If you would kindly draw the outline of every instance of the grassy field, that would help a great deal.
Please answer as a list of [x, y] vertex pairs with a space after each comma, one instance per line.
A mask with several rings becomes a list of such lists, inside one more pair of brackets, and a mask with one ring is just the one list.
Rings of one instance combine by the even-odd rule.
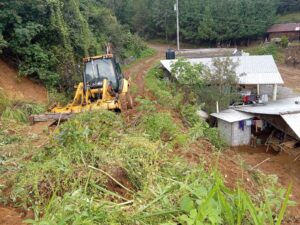
[[284, 15], [278, 16], [276, 20], [276, 23], [289, 23], [300, 22], [300, 12], [294, 12], [296, 13], [292, 13]]

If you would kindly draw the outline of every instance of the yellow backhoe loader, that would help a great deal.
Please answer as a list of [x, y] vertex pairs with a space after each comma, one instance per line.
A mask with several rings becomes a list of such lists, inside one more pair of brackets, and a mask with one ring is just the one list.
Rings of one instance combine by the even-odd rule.
[[59, 106], [53, 106], [49, 111], [51, 112], [44, 114], [31, 116], [31, 122], [39, 122], [51, 120], [65, 120], [72, 116], [73, 114], [88, 111], [100, 109], [104, 109], [118, 111], [125, 111], [133, 106], [131, 95], [129, 95], [129, 79], [125, 78], [121, 70], [120, 66], [116, 61], [112, 54], [99, 55], [101, 56], [88, 57], [83, 59], [84, 64], [83, 81], [77, 85], [74, 99], [71, 103], [63, 107]]

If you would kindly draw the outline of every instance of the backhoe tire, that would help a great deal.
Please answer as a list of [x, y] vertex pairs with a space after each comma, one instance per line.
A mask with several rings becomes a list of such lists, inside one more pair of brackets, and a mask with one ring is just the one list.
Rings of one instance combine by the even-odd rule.
[[128, 109], [132, 109], [133, 107], [133, 100], [130, 94], [128, 93], [126, 93], [122, 95], [121, 94], [119, 98], [121, 106], [121, 111], [127, 111]]

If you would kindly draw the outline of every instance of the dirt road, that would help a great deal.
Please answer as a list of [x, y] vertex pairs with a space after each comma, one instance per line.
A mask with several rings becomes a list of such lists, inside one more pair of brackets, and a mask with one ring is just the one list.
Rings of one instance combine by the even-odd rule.
[[150, 47], [156, 50], [156, 51], [155, 55], [137, 63], [135, 63], [129, 68], [125, 70], [125, 73], [128, 73], [138, 89], [136, 95], [141, 96], [145, 95], [144, 94], [144, 77], [145, 75], [153, 65], [161, 59], [163, 59], [165, 54], [166, 50], [168, 47], [167, 45], [151, 44], [149, 44]]
[[285, 83], [285, 86], [291, 88], [297, 92], [300, 92], [300, 70], [289, 66], [283, 65], [278, 65], [279, 70]]

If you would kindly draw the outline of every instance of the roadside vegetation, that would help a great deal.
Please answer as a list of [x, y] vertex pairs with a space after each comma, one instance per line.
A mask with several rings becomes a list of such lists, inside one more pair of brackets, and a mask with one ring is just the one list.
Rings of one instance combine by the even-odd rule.
[[[1, 202], [11, 202], [16, 206], [34, 211], [36, 220], [26, 220], [30, 224], [161, 224], [167, 225], [184, 224], [281, 224], [286, 208], [290, 203], [288, 199], [291, 192], [291, 187], [285, 191], [272, 181], [265, 179], [259, 193], [251, 194], [246, 191], [242, 182], [236, 184], [235, 189], [230, 189], [224, 184], [223, 177], [218, 169], [217, 164], [207, 168], [203, 159], [199, 158], [199, 163], [192, 163], [182, 154], [195, 145], [206, 139], [212, 142], [212, 157], [218, 158], [217, 152], [225, 148], [216, 130], [211, 128], [196, 115], [197, 106], [183, 99], [184, 94], [175, 87], [173, 83], [163, 78], [162, 70], [155, 66], [146, 76], [146, 89], [153, 94], [153, 99], [143, 98], [138, 99], [137, 113], [127, 124], [123, 116], [109, 111], [98, 111], [83, 113], [74, 117], [54, 130], [43, 145], [29, 148], [26, 143], [18, 144], [27, 138], [18, 131], [7, 140], [6, 132], [10, 132], [9, 127], [4, 125], [0, 135], [1, 165], [1, 180], [8, 180], [0, 189], [7, 194], [0, 198]], [[7, 149], [12, 145], [20, 149], [9, 155]], [[15, 124], [15, 120], [8, 120], [6, 124]], [[170, 100], [175, 107], [170, 108]], [[175, 115], [180, 115], [180, 120], [176, 119]], [[2, 110], [6, 110], [7, 104]]]

